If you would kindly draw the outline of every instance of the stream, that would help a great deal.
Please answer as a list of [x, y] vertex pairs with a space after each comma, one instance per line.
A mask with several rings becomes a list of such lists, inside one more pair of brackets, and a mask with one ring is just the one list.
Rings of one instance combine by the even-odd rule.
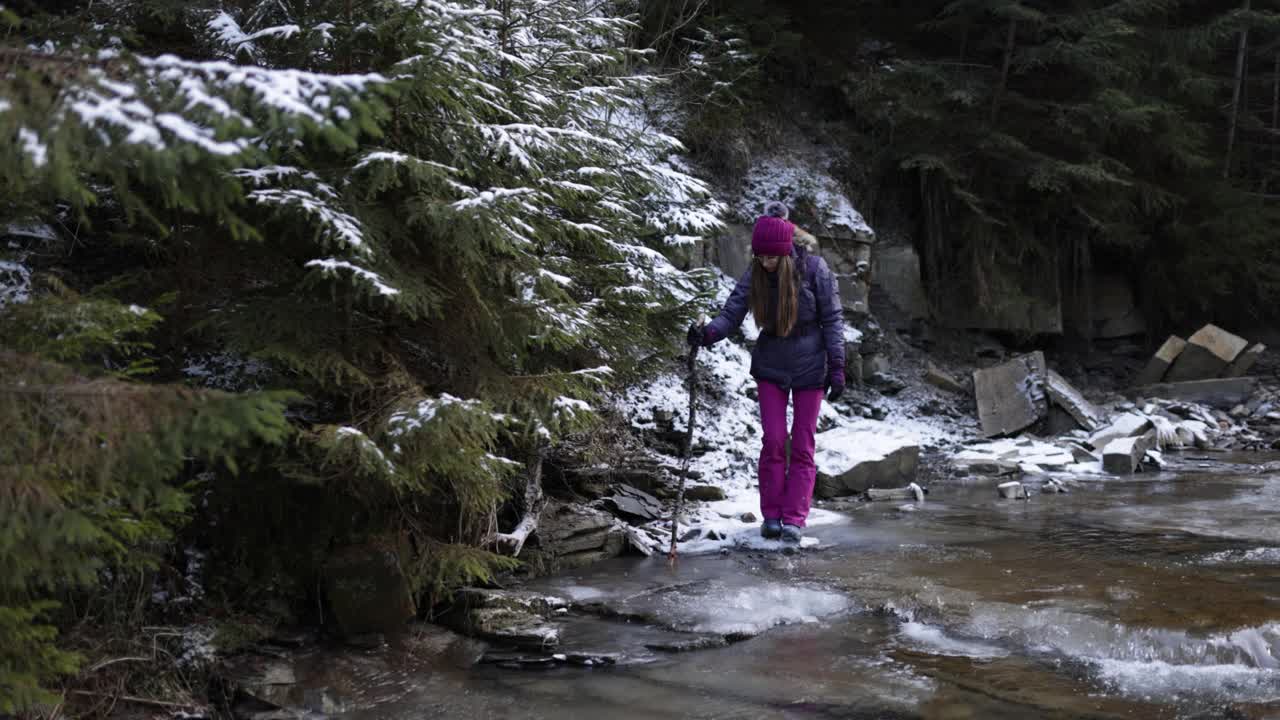
[[[527, 588], [609, 609], [609, 617], [573, 613], [565, 618], [561, 652], [610, 653], [618, 662], [610, 667], [514, 670], [495, 665], [431, 667], [404, 674], [395, 693], [348, 708], [345, 718], [598, 718], [1280, 718], [1280, 475], [1258, 468], [1270, 455], [1176, 457], [1167, 472], [1077, 481], [1068, 495], [1033, 495], [1029, 501], [999, 501], [991, 484], [935, 486], [926, 503], [908, 510], [899, 503], [866, 504], [844, 513], [848, 520], [811, 528], [820, 545], [793, 553], [747, 550], [683, 558], [673, 570], [663, 558], [620, 558], [579, 572], [538, 580]], [[679, 634], [730, 636], [732, 643], [678, 654], [652, 649]]]

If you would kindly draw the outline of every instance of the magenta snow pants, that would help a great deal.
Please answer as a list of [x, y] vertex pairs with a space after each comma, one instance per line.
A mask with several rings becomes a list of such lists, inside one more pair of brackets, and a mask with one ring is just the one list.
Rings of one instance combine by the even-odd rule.
[[[758, 466], [758, 475], [762, 515], [765, 520], [779, 520], [786, 524], [804, 527], [808, 515], [816, 477], [814, 457], [816, 425], [823, 397], [823, 389], [789, 390], [767, 381], [757, 380], [763, 433], [763, 443]], [[789, 464], [786, 449], [788, 431], [786, 420], [789, 393], [794, 396], [794, 414], [790, 433], [791, 443]]]

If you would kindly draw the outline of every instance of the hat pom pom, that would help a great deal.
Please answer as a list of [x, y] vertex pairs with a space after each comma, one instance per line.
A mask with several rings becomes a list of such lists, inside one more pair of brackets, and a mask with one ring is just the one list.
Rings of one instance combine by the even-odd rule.
[[775, 200], [767, 202], [764, 207], [764, 214], [767, 216], [787, 219], [789, 215], [789, 209], [784, 203]]

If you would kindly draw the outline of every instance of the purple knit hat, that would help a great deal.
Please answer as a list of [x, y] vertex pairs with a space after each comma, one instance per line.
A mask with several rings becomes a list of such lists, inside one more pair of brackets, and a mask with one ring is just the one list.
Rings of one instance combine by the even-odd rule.
[[752, 252], [756, 255], [789, 256], [792, 252], [795, 227], [788, 219], [789, 211], [786, 205], [777, 201], [769, 201], [764, 207], [765, 214], [758, 218], [752, 231]]

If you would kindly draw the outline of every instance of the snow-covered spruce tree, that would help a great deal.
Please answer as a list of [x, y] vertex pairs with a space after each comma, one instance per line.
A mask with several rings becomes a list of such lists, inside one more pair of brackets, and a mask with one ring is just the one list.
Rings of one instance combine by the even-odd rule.
[[[15, 190], [0, 201], [0, 222], [33, 220], [54, 226], [66, 253], [29, 263], [55, 289], [4, 315], [26, 338], [14, 362], [36, 374], [34, 355], [73, 365], [46, 366], [66, 378], [69, 399], [108, 371], [152, 369], [151, 380], [202, 379], [224, 388], [275, 387], [297, 392], [290, 445], [267, 455], [246, 478], [203, 474], [201, 514], [217, 514], [218, 530], [207, 538], [225, 590], [277, 593], [313, 586], [326, 547], [390, 532], [408, 538], [416, 551], [405, 563], [420, 589], [436, 593], [510, 563], [483, 549], [490, 544], [518, 553], [519, 541], [502, 535], [496, 511], [508, 497], [521, 497], [547, 443], [589, 422], [596, 392], [672, 341], [698, 289], [664, 254], [717, 226], [718, 207], [671, 155], [678, 144], [647, 125], [639, 100], [659, 83], [636, 71], [645, 58], [623, 48], [631, 25], [600, 4], [571, 1], [306, 3], [238, 2], [190, 4], [118, 0], [15, 23], [0, 81], [0, 134], [17, 139], [0, 158], [0, 179]], [[225, 459], [248, 438], [281, 438], [279, 398], [184, 391], [116, 379], [116, 385], [190, 402], [216, 398], [229, 417], [257, 408], [243, 435], [223, 438], [224, 452], [200, 444], [208, 460]], [[39, 328], [76, 322], [85, 308], [152, 318], [89, 349], [41, 342]], [[186, 498], [172, 482], [197, 470], [157, 461], [146, 482], [169, 488], [173, 509]], [[20, 611], [66, 585], [30, 583], [0, 599]], [[179, 438], [187, 425], [159, 414], [132, 436]], [[259, 371], [252, 377], [209, 377], [210, 357]], [[64, 666], [61, 656], [28, 673], [28, 679]], [[108, 555], [102, 546], [85, 545], [84, 558]], [[142, 442], [171, 450], [184, 447], [176, 440]], [[104, 501], [97, 486], [75, 502]], [[64, 412], [89, 412], [68, 399]]]
[[[164, 379], [162, 312], [180, 315], [189, 288], [174, 283], [175, 270], [200, 243], [261, 240], [234, 169], [268, 162], [282, 148], [300, 141], [349, 147], [380, 106], [370, 85], [387, 83], [379, 77], [336, 77], [145, 54], [120, 40], [132, 19], [125, 3], [107, 3], [97, 8], [111, 23], [75, 16], [19, 18], [6, 11], [7, 39], [0, 47], [0, 136], [10, 139], [0, 151], [0, 220], [18, 277], [35, 288], [3, 294], [7, 302], [0, 312], [0, 518], [0, 704], [0, 713], [13, 712], [50, 698], [41, 687], [76, 665], [65, 638], [58, 644], [56, 626], [95, 617], [108, 624], [122, 619], [104, 614], [93, 587], [147, 574], [164, 556], [164, 545], [191, 508], [187, 482], [197, 466], [230, 473], [246, 448], [282, 443], [291, 432], [283, 410], [290, 393], [272, 392], [234, 395], [138, 378]], [[321, 245], [344, 239], [321, 236]], [[336, 110], [351, 101], [342, 118]]]

